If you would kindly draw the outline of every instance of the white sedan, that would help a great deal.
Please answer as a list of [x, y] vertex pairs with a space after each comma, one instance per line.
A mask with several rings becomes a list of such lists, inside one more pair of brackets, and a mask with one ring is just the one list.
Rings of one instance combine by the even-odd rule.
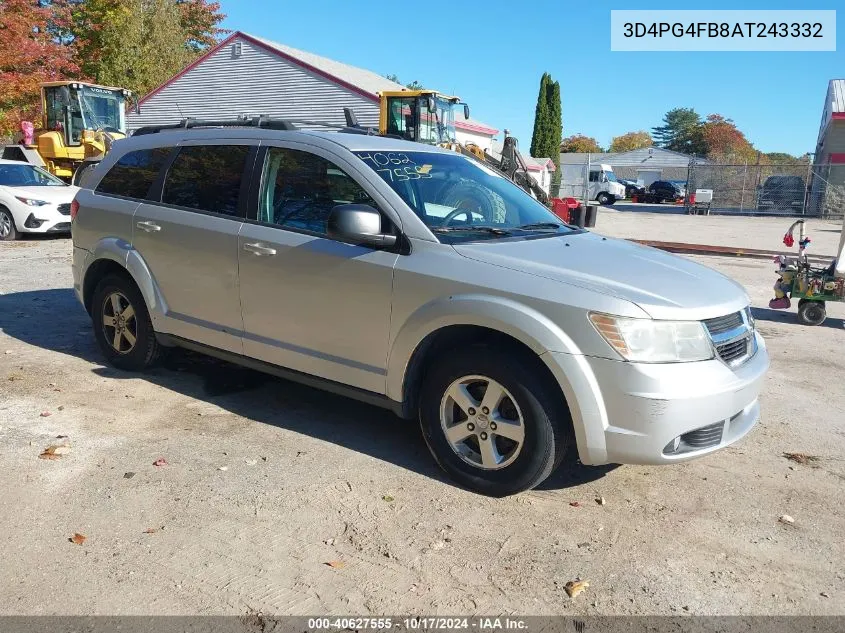
[[40, 167], [18, 161], [0, 160], [0, 241], [15, 240], [20, 233], [69, 233], [71, 228], [70, 205], [78, 189], [53, 176]]

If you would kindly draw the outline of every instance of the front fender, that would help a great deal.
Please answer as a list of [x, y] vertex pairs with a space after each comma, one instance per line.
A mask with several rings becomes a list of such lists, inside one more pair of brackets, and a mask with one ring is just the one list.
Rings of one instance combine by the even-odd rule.
[[520, 341], [539, 355], [551, 351], [580, 355], [580, 351], [572, 339], [555, 323], [535, 309], [507, 298], [476, 294], [466, 294], [437, 299], [421, 306], [405, 321], [392, 343], [388, 361], [387, 396], [396, 401], [403, 401], [404, 378], [413, 353], [427, 336], [445, 327], [461, 325], [470, 325], [488, 328], [508, 335]]
[[92, 267], [97, 261], [106, 260], [114, 261], [127, 271], [140, 290], [152, 320], [154, 324], [165, 315], [167, 308], [163, 298], [148, 266], [142, 256], [126, 241], [119, 238], [110, 237], [101, 239], [95, 246], [91, 253], [89, 263], [86, 267], [86, 271], [90, 271]]

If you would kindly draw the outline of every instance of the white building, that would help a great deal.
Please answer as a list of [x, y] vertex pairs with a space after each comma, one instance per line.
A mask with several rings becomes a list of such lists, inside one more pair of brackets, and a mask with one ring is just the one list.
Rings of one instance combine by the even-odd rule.
[[[351, 107], [362, 125], [378, 127], [378, 92], [404, 90], [403, 86], [375, 73], [241, 32], [235, 32], [208, 51], [171, 79], [142, 98], [140, 102], [140, 114], [130, 113], [127, 118], [129, 130], [134, 130], [142, 126], [175, 123], [186, 117], [205, 119], [231, 119], [240, 116], [267, 115], [273, 117], [323, 121], [338, 125], [345, 124], [343, 107]], [[497, 130], [472, 119], [466, 120], [459, 108], [456, 117], [456, 131], [459, 142], [472, 142], [488, 150]]]

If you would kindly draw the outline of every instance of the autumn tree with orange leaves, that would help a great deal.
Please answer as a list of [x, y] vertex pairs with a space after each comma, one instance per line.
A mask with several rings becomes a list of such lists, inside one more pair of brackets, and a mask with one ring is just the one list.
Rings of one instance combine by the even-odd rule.
[[31, 0], [0, 0], [0, 137], [13, 135], [17, 130], [21, 120], [36, 120], [39, 113], [39, 82], [58, 80], [77, 76], [80, 70], [73, 45], [62, 37], [69, 24], [69, 5], [57, 2], [48, 4]]
[[38, 83], [43, 81], [79, 79], [127, 88], [140, 95], [163, 83], [217, 41], [223, 32], [218, 26], [224, 18], [218, 2], [206, 0], [0, 0], [0, 137], [14, 135], [21, 120], [37, 120], [40, 108]]

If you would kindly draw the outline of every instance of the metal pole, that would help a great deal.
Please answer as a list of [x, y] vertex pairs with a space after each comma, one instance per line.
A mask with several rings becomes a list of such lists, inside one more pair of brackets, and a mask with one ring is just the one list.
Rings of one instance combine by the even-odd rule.
[[591, 163], [591, 153], [587, 153], [587, 157], [586, 170], [584, 176], [584, 203], [585, 209], [589, 202], [589, 179]]
[[740, 212], [742, 213], [744, 209], [744, 196], [746, 184], [748, 162], [746, 158], [745, 162], [743, 180], [741, 195], [741, 201]]
[[805, 184], [805, 189], [804, 198], [802, 206], [802, 216], [806, 214], [806, 209], [809, 197], [809, 190], [810, 180], [812, 173], [812, 162], [810, 159], [808, 153], [808, 165], [807, 176]]

